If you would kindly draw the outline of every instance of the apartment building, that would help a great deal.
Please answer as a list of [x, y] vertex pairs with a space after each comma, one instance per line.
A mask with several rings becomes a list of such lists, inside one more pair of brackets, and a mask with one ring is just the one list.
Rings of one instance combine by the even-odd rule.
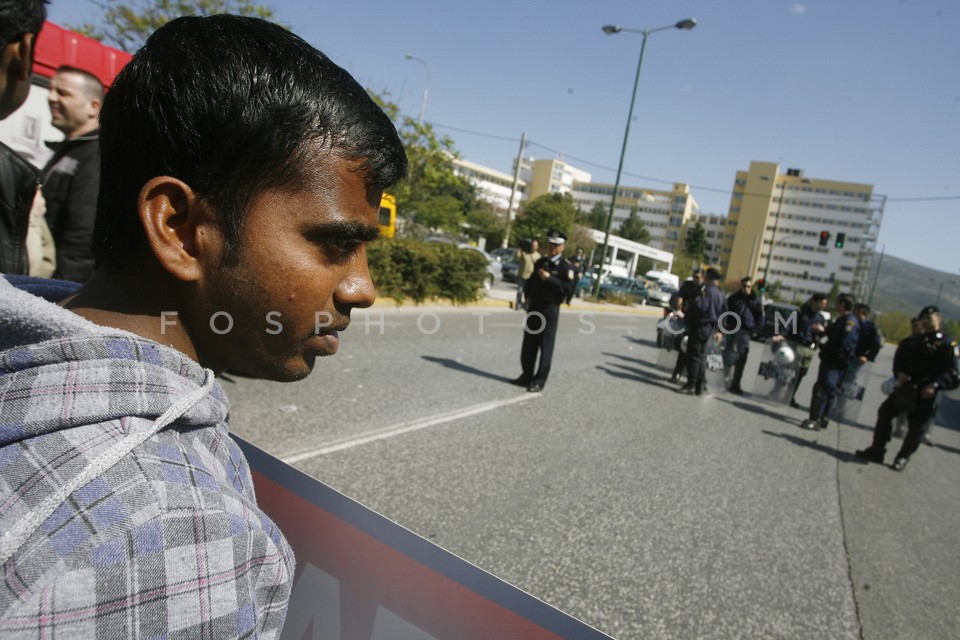
[[704, 262], [711, 265], [721, 265], [721, 259], [725, 242], [733, 237], [733, 228], [728, 229], [728, 219], [727, 215], [714, 214], [694, 213], [690, 217], [686, 225], [685, 231], [693, 227], [698, 223], [702, 224], [705, 230], [706, 242], [704, 257]]
[[[637, 214], [651, 234], [649, 245], [675, 254], [680, 249], [685, 226], [699, 208], [690, 191], [689, 185], [682, 183], [674, 183], [672, 190], [620, 186], [618, 193], [611, 230], [614, 233], [630, 215], [632, 210], [636, 209]], [[588, 212], [599, 202], [608, 212], [613, 195], [614, 189], [612, 184], [578, 182], [574, 185], [572, 195], [578, 208]]]
[[[462, 159], [454, 158], [453, 165], [455, 174], [467, 178], [476, 189], [479, 198], [491, 204], [497, 212], [505, 217], [508, 210], [513, 210], [510, 219], [514, 218], [522, 202], [527, 199], [527, 182], [521, 179], [517, 181], [515, 195], [513, 192], [514, 176]], [[513, 199], [512, 205], [510, 200], [513, 193]]]
[[828, 292], [836, 285], [843, 291], [862, 298], [867, 290], [885, 204], [885, 197], [873, 195], [873, 185], [807, 177], [801, 169], [788, 169], [781, 174], [779, 164], [753, 161], [747, 171], [738, 171], [735, 178], [719, 264], [727, 280], [736, 280], [746, 275], [765, 278], [769, 285], [779, 281], [785, 296], [792, 298], [805, 298], [816, 292]]
[[559, 193], [560, 194], [571, 193], [576, 183], [588, 183], [592, 178], [591, 174], [566, 163], [560, 159], [549, 159], [539, 160], [531, 158], [524, 158], [521, 166], [520, 177], [529, 184], [528, 198], [532, 200], [542, 195]]

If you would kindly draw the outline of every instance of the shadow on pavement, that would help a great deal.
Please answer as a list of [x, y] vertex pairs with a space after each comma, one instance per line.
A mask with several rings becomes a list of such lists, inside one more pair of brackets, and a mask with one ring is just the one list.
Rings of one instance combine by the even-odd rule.
[[461, 363], [451, 359], [424, 355], [420, 357], [429, 362], [435, 363], [454, 370], [506, 383], [512, 382], [513, 378], [495, 374]]
[[845, 451], [840, 451], [833, 447], [790, 434], [778, 433], [763, 430], [761, 433], [786, 440], [794, 444], [825, 453], [843, 462], [860, 464], [865, 465], [870, 463], [857, 457], [854, 453]]
[[663, 378], [662, 374], [655, 374], [642, 370], [616, 363], [610, 363], [610, 367], [617, 367], [625, 371], [619, 371], [603, 366], [598, 365], [596, 368], [614, 377], [642, 382], [668, 390], [672, 391], [676, 388]]
[[655, 340], [652, 340], [644, 338], [639, 338], [628, 336], [627, 335], [627, 339], [631, 342], [640, 345], [649, 347], [655, 349], [659, 349], [658, 345], [657, 345]]
[[656, 363], [644, 358], [626, 356], [621, 354], [606, 352], [602, 352], [601, 355], [612, 358], [615, 358], [650, 368], [658, 368]]

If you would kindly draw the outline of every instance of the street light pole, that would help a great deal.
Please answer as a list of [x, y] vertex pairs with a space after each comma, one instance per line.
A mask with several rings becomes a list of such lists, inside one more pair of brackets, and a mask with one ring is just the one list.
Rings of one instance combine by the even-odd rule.
[[786, 183], [781, 184], [781, 192], [778, 203], [777, 215], [771, 237], [771, 244], [765, 265], [763, 278], [765, 283], [769, 286], [768, 275], [773, 252], [776, 242], [776, 235], [778, 230], [781, 217], [782, 207], [786, 189]]
[[624, 28], [614, 25], [607, 25], [602, 28], [603, 32], [609, 35], [625, 32], [640, 33], [643, 37], [638, 61], [630, 104], [610, 207], [606, 222], [603, 247], [600, 256], [600, 266], [593, 292], [594, 300], [599, 299], [600, 284], [609, 244], [610, 234], [628, 141], [631, 123], [646, 44], [648, 36], [652, 33], [670, 29], [677, 29], [692, 30], [697, 24], [695, 19], [689, 18], [670, 25], [651, 29], [643, 30]]
[[426, 106], [428, 97], [428, 93], [430, 78], [429, 68], [426, 62], [422, 59], [411, 54], [405, 54], [405, 59], [418, 61], [422, 64], [425, 70], [426, 78], [423, 92], [421, 102], [418, 119], [418, 124], [422, 124], [424, 119]]

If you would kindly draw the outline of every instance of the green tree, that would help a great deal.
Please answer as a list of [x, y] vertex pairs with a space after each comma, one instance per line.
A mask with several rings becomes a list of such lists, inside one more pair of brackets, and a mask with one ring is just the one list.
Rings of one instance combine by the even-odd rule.
[[157, 29], [175, 18], [187, 15], [207, 15], [223, 13], [230, 13], [273, 20], [274, 12], [270, 7], [248, 0], [143, 0], [137, 4], [129, 0], [102, 0], [97, 3], [104, 11], [103, 18], [96, 24], [68, 25], [71, 29], [125, 51], [132, 52], [140, 48], [149, 36]]
[[[474, 224], [467, 219], [473, 212], [483, 208], [483, 204], [478, 200], [476, 189], [467, 178], [457, 175], [454, 170], [454, 160], [459, 157], [451, 137], [438, 135], [430, 123], [421, 123], [408, 116], [402, 116], [397, 105], [370, 91], [372, 97], [384, 110], [396, 125], [407, 154], [408, 172], [406, 179], [392, 191], [397, 198], [398, 214], [430, 230], [439, 229], [455, 234], [461, 234], [465, 223]], [[442, 202], [432, 202], [438, 199]]]
[[570, 238], [573, 232], [577, 211], [571, 194], [547, 194], [528, 202], [516, 219], [511, 229], [511, 241], [514, 246], [523, 238], [534, 238], [543, 241], [548, 231], [552, 229], [560, 230]]
[[876, 322], [886, 341], [895, 344], [911, 334], [911, 318], [905, 313], [901, 311], [891, 311], [878, 315]]
[[608, 209], [602, 202], [596, 202], [588, 213], [580, 215], [578, 218], [582, 223], [596, 230], [604, 231], [606, 227], [606, 222], [608, 214]]
[[706, 237], [706, 232], [702, 223], [698, 221], [692, 228], [688, 228], [685, 235], [683, 243], [683, 252], [697, 263], [703, 262], [707, 246]]
[[629, 216], [620, 226], [617, 235], [626, 239], [643, 244], [649, 243], [651, 236], [650, 232], [646, 227], [642, 219], [639, 217], [637, 207], [632, 207]]

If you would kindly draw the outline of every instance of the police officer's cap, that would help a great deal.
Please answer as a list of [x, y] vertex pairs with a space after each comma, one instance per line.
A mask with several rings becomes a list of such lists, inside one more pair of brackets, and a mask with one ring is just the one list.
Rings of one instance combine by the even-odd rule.
[[922, 317], [927, 315], [940, 314], [940, 310], [936, 306], [932, 305], [928, 305], [921, 310], [918, 317]]
[[547, 241], [552, 244], [566, 244], [567, 236], [559, 230], [554, 229], [547, 232]]

